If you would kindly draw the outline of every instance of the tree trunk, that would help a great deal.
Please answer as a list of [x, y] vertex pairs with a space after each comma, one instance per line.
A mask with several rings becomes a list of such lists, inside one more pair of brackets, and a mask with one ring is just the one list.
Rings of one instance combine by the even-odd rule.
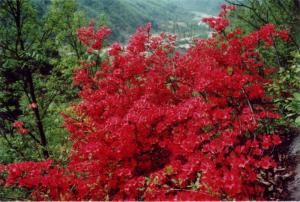
[[294, 28], [295, 30], [296, 36], [295, 34], [295, 39], [298, 46], [299, 48], [300, 46], [300, 33], [299, 35], [300, 31], [300, 0], [294, 0], [294, 2], [296, 10], [296, 24]]
[[[48, 143], [47, 142], [46, 136], [44, 130], [43, 125], [40, 114], [39, 107], [35, 107], [37, 108], [33, 108], [34, 114], [35, 114], [37, 127], [39, 132], [41, 145], [43, 146], [42, 150], [43, 152], [43, 156], [46, 158], [50, 157], [49, 156], [49, 154], [47, 148], [46, 148]], [[37, 101], [35, 93], [34, 85], [31, 72], [29, 72], [27, 76], [27, 81], [29, 85], [29, 92], [33, 103], [37, 103]]]
[[[20, 0], [16, 0], [16, 3], [15, 12], [13, 8], [11, 13], [14, 13], [17, 34], [16, 39], [16, 50], [18, 56], [18, 48], [19, 46], [21, 51], [25, 51], [25, 46], [24, 42], [22, 38], [22, 3], [24, 3]], [[40, 114], [39, 107], [33, 109], [36, 120], [36, 123], [38, 130], [40, 138], [40, 142], [43, 148], [42, 149], [43, 154], [44, 158], [48, 158], [49, 154], [47, 148], [47, 141], [43, 125]], [[25, 71], [26, 73], [26, 78], [24, 82], [28, 82], [27, 83], [29, 87], [29, 92], [31, 99], [32, 102], [37, 104], [37, 100], [36, 98], [34, 85], [32, 76], [32, 72], [30, 71], [28, 67]]]

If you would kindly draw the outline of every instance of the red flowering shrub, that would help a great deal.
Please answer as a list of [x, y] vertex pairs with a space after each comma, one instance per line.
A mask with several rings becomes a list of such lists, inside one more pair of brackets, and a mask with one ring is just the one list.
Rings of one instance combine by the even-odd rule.
[[17, 133], [22, 134], [20, 135], [25, 135], [29, 133], [29, 130], [25, 128], [24, 127], [24, 122], [20, 121], [16, 121], [13, 123], [13, 127], [16, 129]]
[[94, 28], [94, 23], [92, 20], [89, 27], [83, 27], [78, 29], [77, 31], [79, 40], [85, 45], [89, 46], [88, 52], [92, 51], [93, 50], [101, 50], [102, 48], [102, 44], [103, 38], [111, 33], [111, 29], [104, 27], [102, 27], [97, 31], [95, 33]]
[[[277, 36], [286, 40], [285, 32], [278, 31], [271, 25], [266, 25], [256, 32], [243, 36], [240, 29], [226, 35], [218, 35], [206, 40], [199, 40], [184, 54], [176, 53], [175, 36], [164, 34], [155, 37], [150, 34], [150, 25], [138, 28], [125, 49], [118, 42], [111, 46], [108, 57], [101, 65], [101, 69], [91, 76], [88, 69], [97, 63], [86, 64], [76, 72], [75, 83], [83, 88], [80, 93], [82, 101], [74, 107], [76, 117], [65, 116], [65, 124], [70, 133], [73, 144], [68, 164], [64, 166], [56, 165], [51, 161], [36, 163], [30, 162], [16, 163], [8, 166], [7, 186], [15, 184], [33, 190], [32, 196], [36, 199], [69, 200], [180, 200], [262, 199], [263, 188], [257, 181], [257, 174], [260, 169], [270, 169], [277, 165], [266, 152], [281, 142], [278, 135], [268, 133], [264, 130], [263, 123], [278, 118], [278, 114], [271, 112], [271, 106], [263, 104], [269, 100], [263, 86], [270, 81], [263, 76], [264, 65], [263, 60], [256, 48], [261, 41], [270, 46], [270, 39]], [[78, 30], [79, 38], [91, 50], [101, 48], [102, 39], [110, 32], [104, 27], [97, 32], [91, 27]], [[222, 26], [212, 26], [218, 32], [226, 27], [227, 23]], [[206, 22], [218, 22], [209, 18]]]
[[227, 26], [228, 28], [229, 24], [229, 20], [225, 18], [229, 10], [233, 10], [236, 8], [233, 6], [229, 6], [224, 4], [224, 5], [221, 6], [222, 10], [219, 14], [219, 16], [218, 17], [210, 18], [204, 18], [202, 21], [206, 23], [213, 29], [217, 32], [220, 33], [224, 31]]

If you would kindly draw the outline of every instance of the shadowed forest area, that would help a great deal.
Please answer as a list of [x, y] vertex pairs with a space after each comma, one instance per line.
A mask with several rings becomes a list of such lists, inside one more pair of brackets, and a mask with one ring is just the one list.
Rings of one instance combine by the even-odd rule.
[[0, 0], [0, 200], [153, 200], [300, 200], [299, 146], [300, 104], [300, 0], [67, 0]]

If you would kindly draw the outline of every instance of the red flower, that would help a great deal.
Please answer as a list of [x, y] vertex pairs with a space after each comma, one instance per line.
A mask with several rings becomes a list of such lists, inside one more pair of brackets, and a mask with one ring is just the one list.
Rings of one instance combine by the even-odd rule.
[[35, 103], [32, 103], [28, 105], [28, 108], [31, 109], [35, 109], [39, 106]]
[[111, 33], [111, 29], [105, 27], [101, 27], [99, 30], [95, 31], [92, 25], [91, 27], [86, 27], [80, 28], [77, 30], [77, 34], [80, 41], [84, 44], [89, 46], [88, 52], [90, 52], [93, 50], [101, 50], [102, 46], [102, 43], [103, 39]]
[[263, 135], [262, 142], [262, 148], [266, 150], [270, 148], [272, 145], [271, 137], [267, 135], [265, 135], [264, 137]]
[[20, 134], [23, 135], [27, 135], [29, 132], [29, 130], [24, 128], [20, 128], [16, 131]]
[[282, 143], [281, 139], [279, 135], [272, 135], [273, 142], [276, 146], [277, 145]]
[[278, 31], [276, 35], [281, 38], [281, 39], [285, 41], [289, 41], [290, 39], [289, 32], [286, 30], [282, 30]]
[[16, 128], [20, 128], [24, 126], [24, 122], [20, 121], [16, 121], [13, 123], [13, 127]]
[[6, 166], [2, 164], [0, 164], [0, 175], [6, 170]]
[[259, 163], [259, 166], [265, 169], [267, 169], [271, 167], [271, 166], [274, 167], [275, 165], [274, 166], [274, 161], [269, 157], [263, 157]]
[[213, 29], [217, 32], [220, 33], [224, 31], [229, 25], [229, 20], [227, 19], [225, 19], [221, 17], [217, 18], [205, 18], [202, 20], [205, 24], [206, 23]]

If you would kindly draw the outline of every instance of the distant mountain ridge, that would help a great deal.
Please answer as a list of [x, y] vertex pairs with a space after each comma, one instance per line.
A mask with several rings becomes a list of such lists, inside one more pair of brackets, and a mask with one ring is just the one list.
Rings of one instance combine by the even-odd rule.
[[[111, 40], [125, 42], [129, 35], [132, 35], [138, 26], [144, 25], [148, 22], [152, 22], [153, 32], [170, 32], [179, 35], [182, 37], [188, 37], [185, 35], [192, 35], [198, 32], [203, 34], [206, 29], [197, 27], [197, 23], [201, 16], [210, 15], [215, 15], [218, 13], [220, 4], [225, 0], [73, 0], [76, 2], [78, 10], [84, 12], [88, 19], [93, 19], [97, 22], [103, 22], [112, 28], [113, 32], [111, 36]], [[42, 15], [47, 12], [47, 6], [51, 4], [51, 0], [30, 0], [36, 5], [39, 15]]]
[[152, 23], [154, 31], [169, 31], [171, 25], [166, 22], [177, 21], [185, 23], [191, 23], [195, 17], [195, 11], [206, 13], [209, 15], [214, 15], [218, 13], [220, 4], [225, 0], [77, 0], [78, 8], [86, 13], [88, 17], [97, 20], [101, 14], [107, 16], [108, 25], [113, 29], [112, 38], [123, 41], [131, 34], [135, 31], [136, 27], [143, 25], [148, 22]]
[[78, 8], [86, 13], [88, 17], [97, 20], [101, 14], [107, 16], [107, 20], [109, 25], [113, 30], [113, 38], [123, 41], [128, 37], [128, 35], [134, 32], [137, 26], [141, 26], [148, 22], [151, 22], [155, 31], [164, 30], [160, 26], [161, 23], [178, 18], [188, 20], [186, 19], [192, 18], [192, 14], [182, 9], [172, 2], [168, 0], [101, 0], [77, 0]]

